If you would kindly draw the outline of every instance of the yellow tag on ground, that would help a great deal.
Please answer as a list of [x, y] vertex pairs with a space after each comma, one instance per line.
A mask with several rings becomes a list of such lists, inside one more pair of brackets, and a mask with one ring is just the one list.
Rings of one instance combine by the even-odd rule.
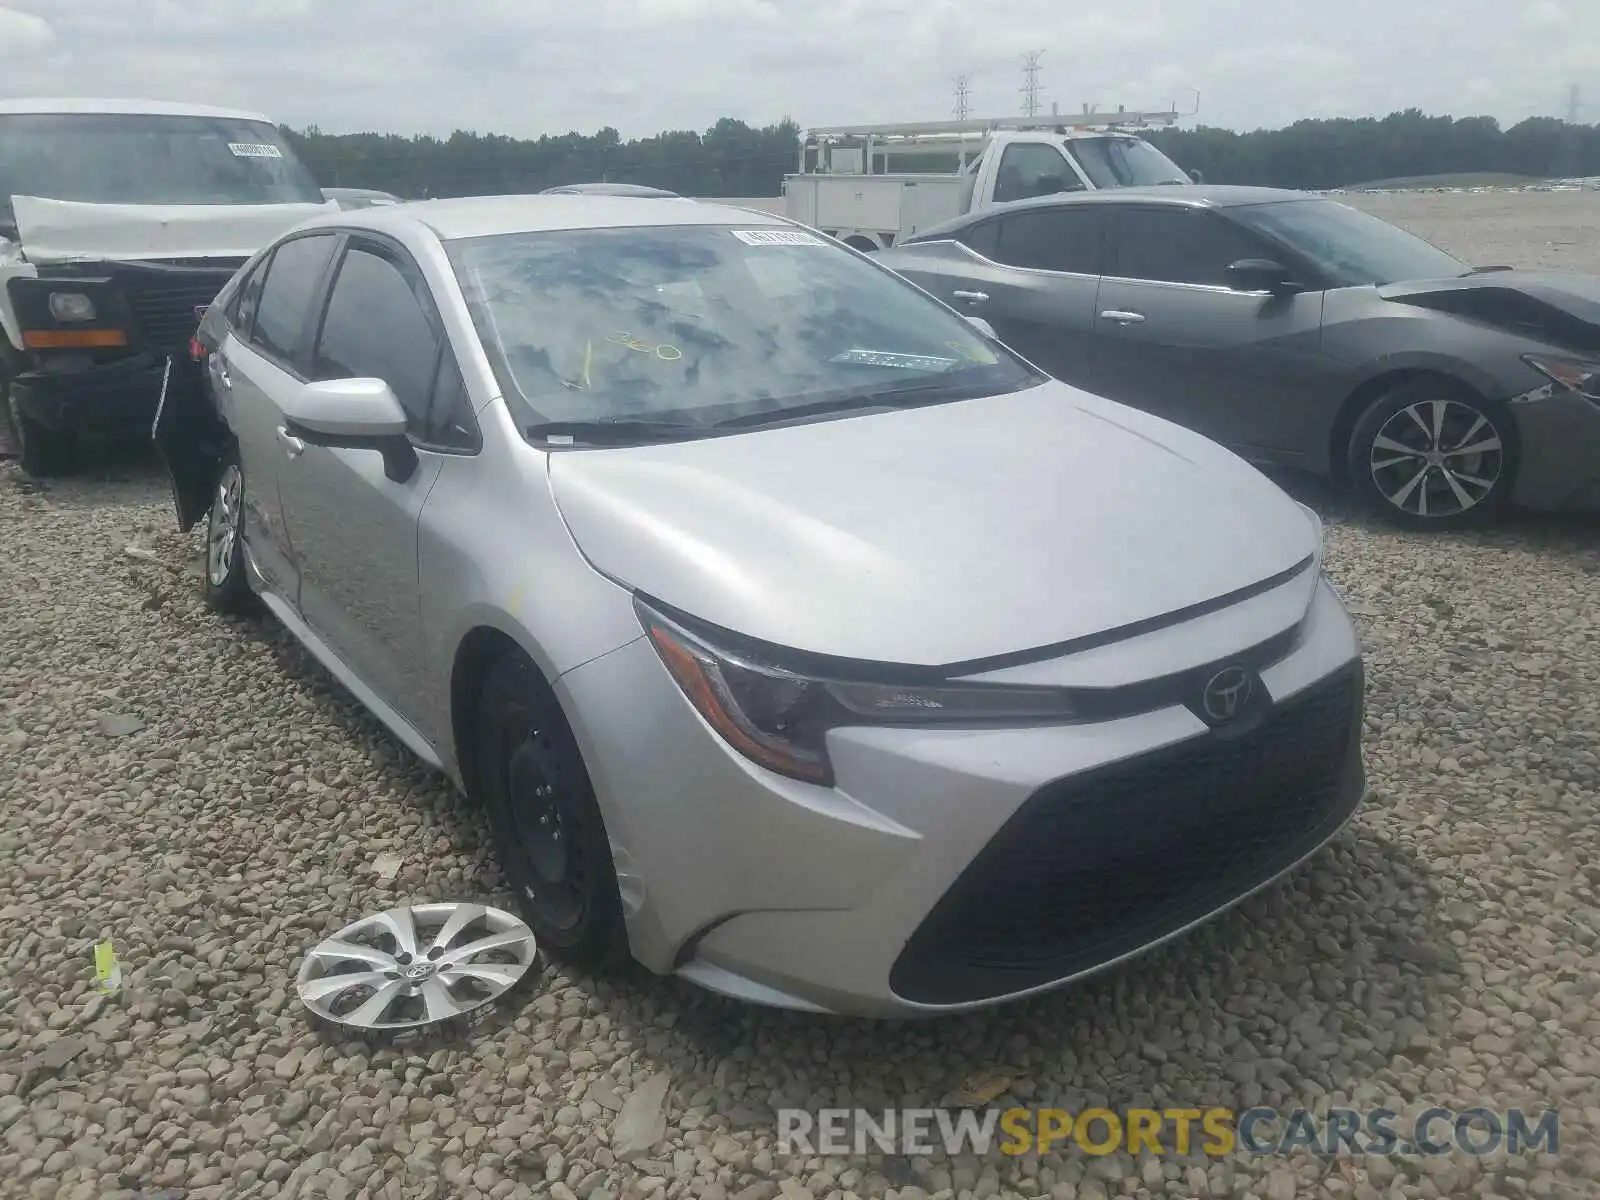
[[108, 942], [99, 942], [94, 947], [95, 974], [94, 984], [103, 991], [114, 991], [120, 986], [121, 972], [112, 943]]

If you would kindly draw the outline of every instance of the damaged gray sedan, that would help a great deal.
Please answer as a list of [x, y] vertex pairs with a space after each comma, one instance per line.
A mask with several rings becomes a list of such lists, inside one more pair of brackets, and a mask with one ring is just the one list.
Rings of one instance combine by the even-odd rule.
[[1600, 509], [1600, 279], [1588, 275], [1470, 265], [1386, 222], [1328, 198], [1271, 189], [1201, 186], [1082, 193], [1000, 206], [925, 231], [874, 257], [954, 307], [989, 322], [1004, 342], [1059, 379], [1192, 428], [1262, 465], [1306, 470], [1344, 485], [1380, 516], [1412, 528], [1448, 529], [1492, 517], [1509, 504], [1535, 509]]

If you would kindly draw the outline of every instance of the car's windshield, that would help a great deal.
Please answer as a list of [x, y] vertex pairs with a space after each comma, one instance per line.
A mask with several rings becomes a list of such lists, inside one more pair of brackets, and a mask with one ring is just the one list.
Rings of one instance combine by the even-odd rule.
[[1229, 208], [1230, 216], [1289, 245], [1322, 269], [1338, 287], [1349, 287], [1462, 276], [1470, 272], [1469, 266], [1427, 242], [1387, 222], [1334, 200], [1306, 199]]
[[0, 114], [0, 205], [19, 195], [88, 203], [202, 205], [296, 203], [324, 203], [318, 184], [272, 124], [217, 117], [126, 114]]
[[1138, 138], [1129, 136], [1111, 136], [1088, 138], [1071, 138], [1066, 141], [1067, 148], [1095, 186], [1100, 189], [1191, 182], [1188, 176], [1156, 147]]
[[757, 224], [743, 227], [688, 225], [526, 233], [457, 240], [448, 247], [476, 324], [508, 399], [522, 406], [525, 423], [673, 422], [697, 431], [731, 421], [747, 426], [819, 405], [865, 406], [915, 387], [919, 402], [997, 394], [1039, 382], [1037, 373], [960, 318], [893, 274], [814, 233]]

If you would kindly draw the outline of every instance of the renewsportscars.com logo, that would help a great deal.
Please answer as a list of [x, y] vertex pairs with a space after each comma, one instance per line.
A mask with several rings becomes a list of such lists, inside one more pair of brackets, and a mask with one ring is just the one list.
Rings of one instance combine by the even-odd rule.
[[905, 1155], [988, 1154], [995, 1148], [1008, 1155], [1078, 1152], [1101, 1157], [1122, 1150], [1132, 1155], [1283, 1156], [1299, 1149], [1321, 1155], [1440, 1156], [1457, 1153], [1479, 1158], [1503, 1151], [1514, 1155], [1527, 1151], [1559, 1152], [1559, 1113], [1552, 1111], [1428, 1108], [1411, 1120], [1390, 1109], [1332, 1109], [1320, 1116], [1300, 1107], [1288, 1111], [1261, 1107], [1239, 1111], [1216, 1107], [1204, 1109], [1087, 1109], [1077, 1113], [1055, 1108], [990, 1110], [906, 1109], [875, 1111], [845, 1109], [778, 1111], [778, 1152], [822, 1156], [879, 1153]]

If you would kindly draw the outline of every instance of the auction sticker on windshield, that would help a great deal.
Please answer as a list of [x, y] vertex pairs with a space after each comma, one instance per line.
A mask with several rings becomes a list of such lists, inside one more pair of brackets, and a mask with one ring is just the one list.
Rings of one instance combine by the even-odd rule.
[[802, 231], [780, 230], [732, 230], [733, 236], [751, 246], [818, 246], [826, 244], [821, 237]]
[[270, 144], [255, 144], [229, 143], [228, 148], [235, 157], [282, 159], [282, 154], [279, 148]]

